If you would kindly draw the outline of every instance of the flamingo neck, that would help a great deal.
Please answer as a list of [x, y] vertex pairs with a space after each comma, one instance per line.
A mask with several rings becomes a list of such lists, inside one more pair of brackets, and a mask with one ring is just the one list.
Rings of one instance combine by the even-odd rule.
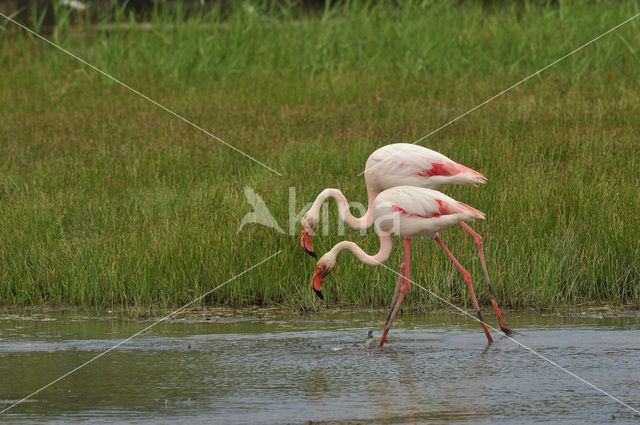
[[336, 258], [339, 252], [343, 250], [350, 250], [359, 260], [368, 265], [376, 266], [388, 259], [390, 255], [392, 247], [392, 235], [379, 235], [380, 241], [380, 250], [374, 255], [369, 255], [356, 244], [350, 241], [343, 241], [335, 245], [328, 254]]
[[327, 198], [334, 198], [337, 204], [340, 217], [348, 226], [354, 229], [365, 229], [369, 227], [373, 224], [373, 203], [377, 194], [368, 190], [368, 206], [367, 210], [363, 216], [358, 219], [351, 214], [348, 201], [342, 192], [338, 189], [329, 188], [322, 191], [317, 197], [309, 211], [310, 214], [315, 217], [319, 217], [320, 208]]

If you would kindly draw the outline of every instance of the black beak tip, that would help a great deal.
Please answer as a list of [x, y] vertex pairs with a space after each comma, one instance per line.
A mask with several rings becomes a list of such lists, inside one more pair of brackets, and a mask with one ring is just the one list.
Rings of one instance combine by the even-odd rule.
[[314, 287], [313, 289], [314, 291], [318, 297], [322, 300], [324, 300], [324, 297], [321, 291], [317, 290]]
[[317, 258], [317, 254], [313, 251], [307, 250], [305, 247], [305, 252], [306, 252], [314, 258]]

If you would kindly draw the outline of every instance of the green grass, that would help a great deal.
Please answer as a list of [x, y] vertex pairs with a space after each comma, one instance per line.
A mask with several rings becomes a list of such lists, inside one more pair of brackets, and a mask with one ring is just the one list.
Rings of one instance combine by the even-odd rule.
[[[364, 179], [358, 176], [368, 155], [377, 147], [394, 142], [413, 141], [639, 11], [640, 2], [559, 1], [559, 5], [514, 4], [484, 8], [478, 3], [400, 2], [399, 8], [358, 2], [317, 13], [263, 6], [204, 13], [186, 18], [183, 12], [165, 8], [151, 15], [149, 30], [130, 19], [116, 30], [72, 25], [60, 10], [57, 28], [47, 37], [282, 173], [282, 178], [229, 149], [41, 41], [5, 23], [0, 45], [0, 301], [5, 305], [70, 304], [80, 306], [177, 306], [196, 297], [281, 249], [281, 254], [207, 297], [206, 304], [231, 306], [270, 305], [308, 309], [320, 307], [308, 286], [315, 262], [298, 249], [298, 238], [253, 224], [236, 233], [243, 215], [251, 210], [242, 191], [248, 185], [261, 195], [282, 227], [288, 229], [288, 187], [296, 187], [298, 210], [326, 187], [340, 187], [350, 200], [366, 201]], [[444, 192], [487, 213], [487, 221], [471, 225], [484, 236], [489, 270], [501, 305], [519, 308], [551, 308], [585, 303], [640, 304], [640, 199], [639, 122], [640, 112], [640, 17], [421, 143], [485, 174], [490, 182], [481, 188], [446, 187]], [[364, 266], [345, 252], [324, 285], [328, 305], [381, 306], [389, 302], [397, 277], [384, 269]], [[457, 304], [471, 306], [462, 278], [435, 243], [427, 239], [414, 241], [412, 278]], [[473, 242], [457, 227], [442, 233], [443, 240], [472, 274], [481, 304], [489, 303]], [[331, 236], [315, 238], [317, 251], [323, 253], [340, 240], [334, 203], [329, 203]], [[440, 303], [428, 294], [414, 289], [406, 300], [408, 306], [431, 308]], [[369, 253], [377, 250], [377, 237], [349, 231], [345, 238], [358, 241]], [[401, 256], [400, 241], [387, 265], [397, 269]], [[115, 11], [101, 22], [123, 21], [122, 12]]]

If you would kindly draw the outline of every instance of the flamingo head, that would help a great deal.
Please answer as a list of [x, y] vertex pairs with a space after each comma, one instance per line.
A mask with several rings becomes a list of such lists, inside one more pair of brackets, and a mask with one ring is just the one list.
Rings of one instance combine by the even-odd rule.
[[324, 278], [328, 275], [335, 266], [336, 260], [336, 256], [330, 252], [321, 257], [317, 263], [312, 280], [311, 284], [312, 288], [316, 294], [320, 299], [324, 299], [321, 289], [322, 283], [324, 282]]
[[315, 258], [317, 258], [317, 256], [313, 249], [312, 244], [312, 236], [315, 232], [318, 225], [319, 220], [317, 216], [312, 214], [308, 213], [304, 215], [301, 221], [302, 226], [301, 231], [301, 237], [300, 241], [302, 249]]

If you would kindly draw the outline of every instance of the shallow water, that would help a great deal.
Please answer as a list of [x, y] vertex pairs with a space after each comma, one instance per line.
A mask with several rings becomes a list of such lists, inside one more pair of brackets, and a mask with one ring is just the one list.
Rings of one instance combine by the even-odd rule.
[[[450, 314], [420, 314], [398, 317], [384, 350], [363, 348], [369, 328], [379, 337], [384, 315], [353, 313], [314, 316], [256, 315], [212, 317], [207, 320], [173, 320], [159, 325], [112, 351], [0, 416], [3, 423], [223, 423], [227, 424], [346, 423], [640, 423], [639, 415], [494, 332], [495, 343], [488, 347], [478, 323], [465, 316]], [[77, 313], [67, 312], [31, 317], [0, 316], [0, 410], [53, 380], [152, 323], [148, 321], [79, 317]], [[506, 314], [507, 321], [519, 332], [514, 338], [639, 410], [640, 406], [640, 318], [575, 318]]]

